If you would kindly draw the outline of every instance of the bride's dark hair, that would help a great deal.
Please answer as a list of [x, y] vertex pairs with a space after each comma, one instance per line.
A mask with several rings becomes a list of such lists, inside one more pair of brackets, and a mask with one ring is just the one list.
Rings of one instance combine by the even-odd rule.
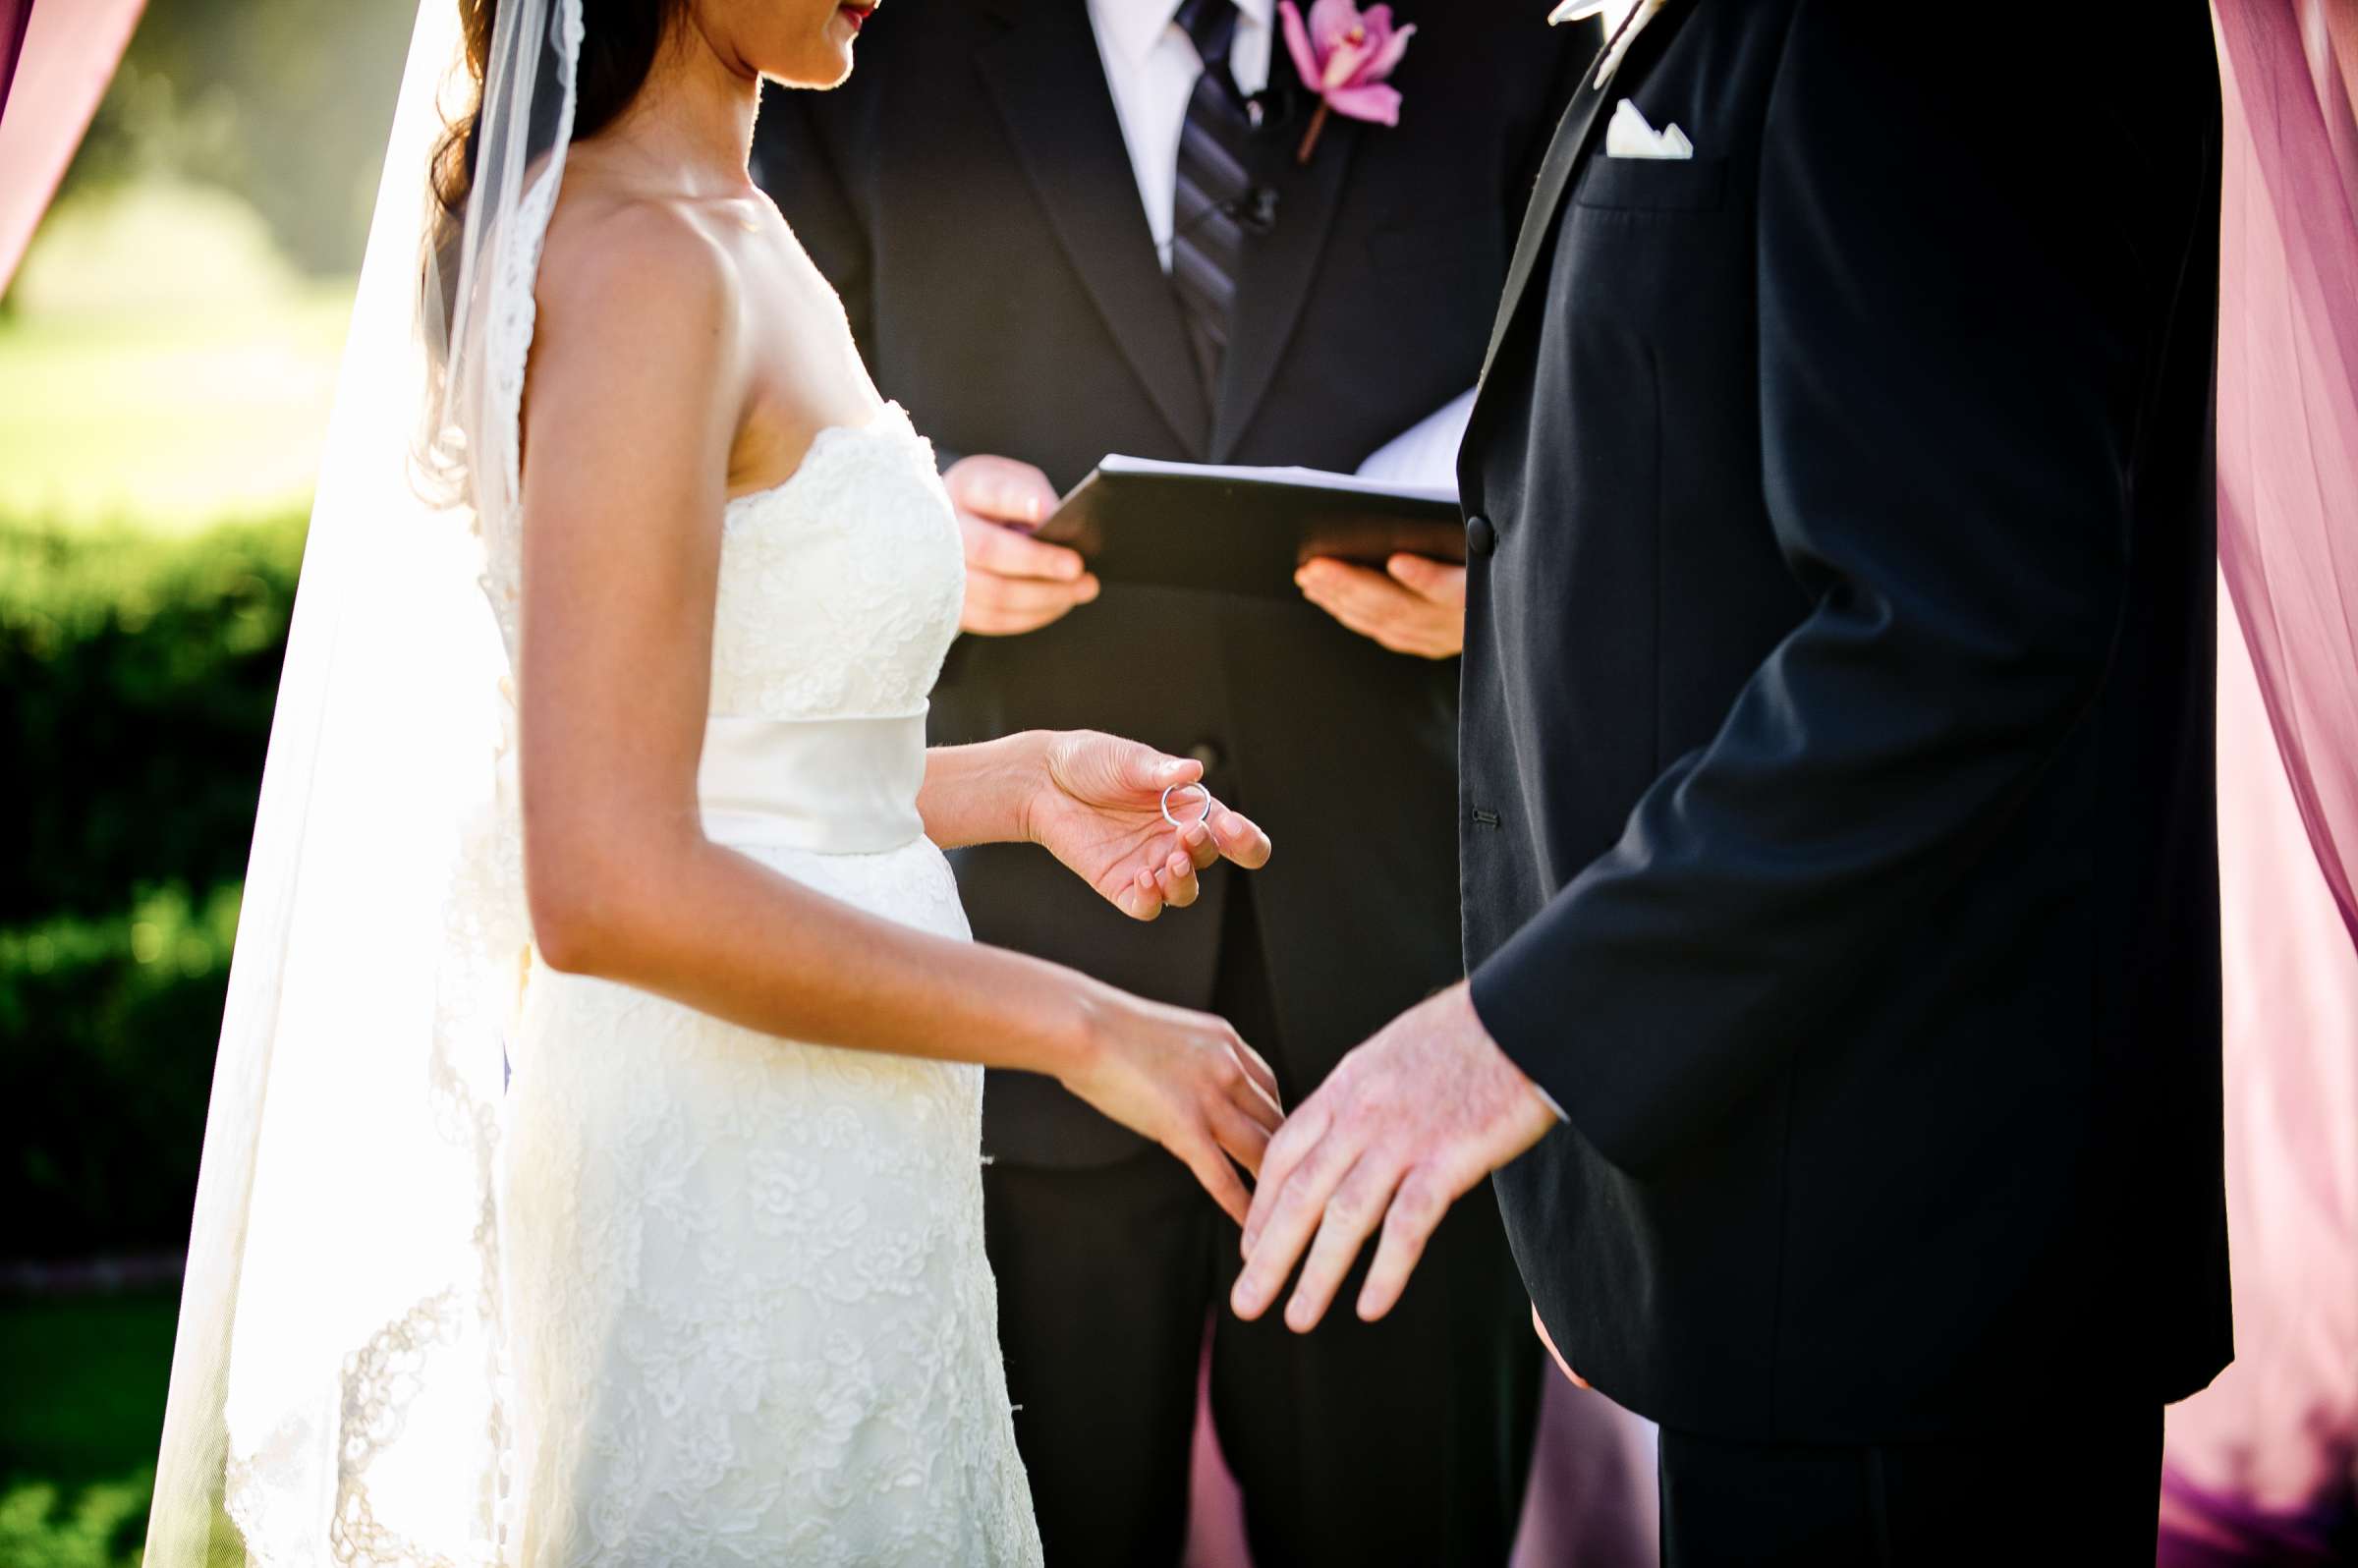
[[[688, 0], [582, 0], [584, 27], [576, 72], [575, 140], [592, 137], [612, 123], [641, 91], [672, 28], [686, 12]], [[445, 320], [458, 271], [457, 254], [480, 151], [481, 94], [501, 0], [457, 0], [473, 94], [464, 113], [447, 127], [430, 159], [429, 182], [436, 204], [430, 241], [445, 292]], [[533, 94], [534, 121], [528, 134], [527, 162], [545, 153], [554, 138], [558, 93], [538, 90], [555, 69], [555, 26], [550, 26], [539, 65], [544, 77]], [[556, 0], [503, 0], [507, 4], [554, 4]]]

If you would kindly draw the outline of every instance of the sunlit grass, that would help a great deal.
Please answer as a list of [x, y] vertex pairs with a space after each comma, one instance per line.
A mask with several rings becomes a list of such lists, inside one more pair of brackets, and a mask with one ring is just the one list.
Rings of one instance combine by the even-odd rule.
[[272, 513], [305, 506], [315, 478], [333, 382], [351, 307], [350, 282], [303, 285], [278, 298], [223, 307], [64, 313], [0, 322], [0, 515], [43, 520], [72, 527], [136, 519], [140, 527], [181, 532], [231, 516]]

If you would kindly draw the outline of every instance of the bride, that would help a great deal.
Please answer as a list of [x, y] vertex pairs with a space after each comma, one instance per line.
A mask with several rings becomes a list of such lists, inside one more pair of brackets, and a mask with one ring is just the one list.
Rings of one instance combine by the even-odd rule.
[[[232, 1528], [260, 1562], [1026, 1563], [1039, 1556], [1000, 1367], [978, 1173], [982, 1066], [1042, 1071], [1182, 1158], [1234, 1216], [1278, 1114], [1270, 1071], [1220, 1020], [1142, 1001], [1050, 964], [972, 944], [941, 848], [1007, 839], [1039, 842], [1133, 919], [1188, 904], [1215, 857], [1259, 866], [1266, 837], [1197, 785], [1200, 765], [1095, 733], [926, 750], [925, 700], [957, 625], [962, 554], [927, 443], [870, 385], [838, 303], [745, 170], [761, 79], [823, 87], [843, 79], [870, 8], [822, 0], [455, 0], [474, 104], [447, 102], [451, 0], [425, 0], [388, 164], [275, 727], [208, 1132], [148, 1561], [204, 1562]], [[391, 501], [383, 452], [407, 395], [431, 411], [421, 473]], [[448, 593], [458, 559], [479, 574], [497, 635], [470, 644]], [[438, 91], [447, 118], [423, 218], [414, 200]], [[462, 549], [427, 526], [460, 519]]]

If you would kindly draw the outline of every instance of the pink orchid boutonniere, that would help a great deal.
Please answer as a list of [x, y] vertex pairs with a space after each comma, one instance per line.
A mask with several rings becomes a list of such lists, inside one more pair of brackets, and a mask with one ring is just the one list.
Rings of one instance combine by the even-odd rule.
[[1304, 82], [1320, 100], [1298, 151], [1298, 162], [1307, 165], [1330, 112], [1354, 119], [1396, 126], [1401, 100], [1399, 90], [1385, 84], [1402, 57], [1416, 26], [1394, 27], [1389, 4], [1376, 4], [1362, 13], [1353, 0], [1313, 0], [1307, 24], [1293, 0], [1279, 0], [1278, 8], [1288, 49]]

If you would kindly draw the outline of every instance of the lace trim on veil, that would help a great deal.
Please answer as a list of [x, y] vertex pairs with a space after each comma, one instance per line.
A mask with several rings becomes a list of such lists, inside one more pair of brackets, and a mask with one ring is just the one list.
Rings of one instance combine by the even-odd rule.
[[[531, 346], [536, 324], [535, 281], [561, 181], [561, 170], [552, 166], [532, 184], [518, 204], [515, 227], [497, 241], [497, 273], [484, 339], [491, 416], [502, 438], [495, 518], [486, 526], [483, 507], [477, 510], [477, 531], [484, 538], [488, 566], [482, 581], [511, 657], [518, 645], [518, 599], [521, 578], [521, 409]], [[565, 9], [578, 50], [579, 0], [565, 0]], [[570, 137], [573, 111], [569, 100], [562, 116], [560, 139]]]

